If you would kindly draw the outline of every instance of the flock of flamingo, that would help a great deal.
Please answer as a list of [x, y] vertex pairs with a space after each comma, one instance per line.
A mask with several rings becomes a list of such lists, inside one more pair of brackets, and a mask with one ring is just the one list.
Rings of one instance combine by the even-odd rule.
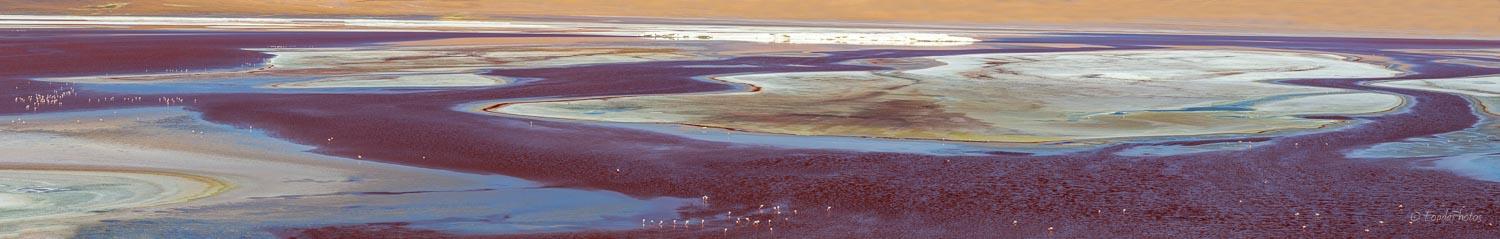
[[[794, 217], [801, 215], [800, 210], [778, 205], [770, 207], [771, 213], [767, 213], [767, 205], [762, 204], [757, 207], [754, 212], [743, 216], [735, 216], [734, 211], [726, 211], [724, 218], [711, 216], [707, 218], [668, 219], [656, 220], [641, 218], [641, 228], [650, 229], [666, 229], [669, 222], [672, 229], [706, 229], [709, 225], [709, 219], [716, 221], [727, 221], [732, 218], [733, 225], [726, 223], [718, 228], [727, 236], [731, 230], [747, 229], [752, 232], [763, 229], [769, 233], [774, 233], [775, 224], [778, 218], [784, 223], [790, 223]], [[701, 202], [704, 206], [708, 206], [710, 196], [701, 196]], [[833, 206], [826, 206], [824, 216], [831, 216]], [[783, 213], [789, 209], [791, 213]], [[695, 219], [697, 227], [693, 227]]]
[[24, 104], [23, 110], [35, 112], [44, 106], [58, 106], [63, 105], [63, 99], [69, 97], [78, 95], [77, 91], [73, 88], [62, 88], [43, 94], [39, 93], [20, 97], [15, 97], [14, 102]]

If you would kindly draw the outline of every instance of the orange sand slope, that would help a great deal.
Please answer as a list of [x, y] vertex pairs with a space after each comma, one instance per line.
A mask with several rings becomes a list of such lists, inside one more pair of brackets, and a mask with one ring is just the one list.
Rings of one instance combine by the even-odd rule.
[[1374, 33], [1398, 37], [1427, 36], [1500, 37], [1500, 1], [1484, 0], [1409, 1], [1401, 0], [1109, 0], [1040, 1], [944, 0], [856, 0], [834, 1], [774, 0], [720, 1], [678, 0], [562, 0], [538, 1], [514, 0], [399, 0], [377, 1], [327, 0], [219, 0], [215, 1], [175, 0], [58, 0], [52, 1], [0, 0], [0, 14], [126, 15], [348, 15], [371, 16], [418, 16], [448, 19], [494, 19], [506, 16], [535, 15], [564, 15], [711, 18], [884, 21], [992, 24], [1075, 24], [1174, 27], [1192, 26], [1214, 28], [1272, 29]]

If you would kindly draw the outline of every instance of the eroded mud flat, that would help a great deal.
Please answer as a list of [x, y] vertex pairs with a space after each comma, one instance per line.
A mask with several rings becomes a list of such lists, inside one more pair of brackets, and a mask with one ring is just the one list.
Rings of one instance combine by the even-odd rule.
[[1477, 107], [1484, 113], [1492, 115], [1500, 114], [1500, 97], [1500, 76], [1482, 76], [1480, 77], [1405, 80], [1386, 81], [1370, 84], [1375, 86], [1424, 90], [1459, 94], [1471, 97], [1481, 103]]
[[939, 65], [915, 70], [754, 74], [712, 77], [719, 81], [747, 85], [747, 91], [712, 93], [572, 99], [508, 103], [487, 110], [498, 113], [549, 118], [641, 123], [671, 123], [779, 134], [1026, 143], [1144, 137], [1268, 132], [1292, 129], [1315, 129], [1341, 121], [1298, 118], [1302, 115], [1344, 115], [1386, 112], [1402, 104], [1402, 99], [1395, 95], [1316, 87], [1277, 84], [1272, 80], [1306, 78], [1361, 78], [1390, 77], [1401, 73], [1378, 65], [1354, 62], [1340, 55], [1260, 51], [1194, 50], [1136, 50], [1062, 53], [983, 54], [925, 57]]

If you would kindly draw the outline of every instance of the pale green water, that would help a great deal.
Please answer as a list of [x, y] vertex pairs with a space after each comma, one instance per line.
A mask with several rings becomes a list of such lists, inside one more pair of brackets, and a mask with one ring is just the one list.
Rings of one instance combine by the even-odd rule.
[[15, 222], [63, 215], [84, 213], [142, 206], [176, 199], [179, 189], [164, 187], [175, 183], [158, 181], [163, 180], [191, 181], [187, 179], [159, 175], [104, 172], [69, 171], [13, 170], [3, 170], [0, 174], [0, 222]]

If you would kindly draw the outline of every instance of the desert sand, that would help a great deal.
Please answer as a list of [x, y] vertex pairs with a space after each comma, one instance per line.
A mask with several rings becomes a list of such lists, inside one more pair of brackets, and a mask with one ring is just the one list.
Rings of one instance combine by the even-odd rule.
[[197, 15], [286, 16], [423, 16], [435, 19], [505, 19], [520, 16], [626, 16], [649, 17], [777, 19], [855, 21], [898, 21], [910, 23], [1029, 24], [1107, 24], [1139, 29], [1178, 29], [1186, 27], [1205, 29], [1262, 29], [1373, 33], [1389, 36], [1497, 36], [1500, 32], [1500, 22], [1494, 21], [1494, 9], [1500, 8], [1500, 3], [1489, 1], [1316, 0], [1310, 1], [1282, 0], [1235, 0], [1210, 2], [1183, 0], [1159, 1], [1150, 0], [1080, 1], [996, 1], [964, 0], [899, 2], [883, 1], [854, 2], [778, 0], [746, 1], [729, 4], [707, 1], [673, 0], [613, 1], [609, 2], [570, 0], [540, 2], [513, 0], [478, 1], [352, 1], [330, 0], [296, 1], [263, 1], [241, 0], [217, 1], [210, 4], [189, 0], [141, 0], [119, 1], [77, 0], [54, 1], [0, 1], [9, 14], [126, 15], [187, 16]]

